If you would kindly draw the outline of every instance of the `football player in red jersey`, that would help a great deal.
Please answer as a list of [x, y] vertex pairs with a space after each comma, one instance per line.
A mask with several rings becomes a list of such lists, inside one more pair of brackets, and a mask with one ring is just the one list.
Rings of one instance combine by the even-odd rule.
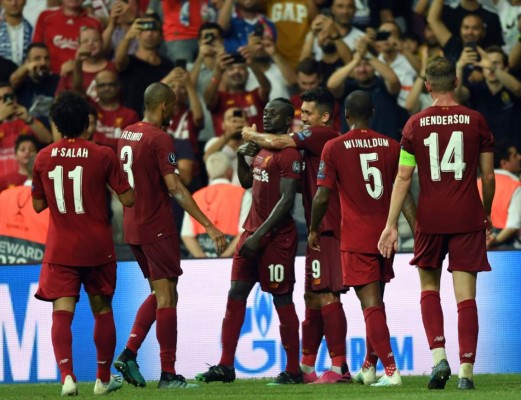
[[[287, 361], [286, 367], [270, 385], [303, 383], [303, 377], [299, 365], [299, 323], [292, 297], [295, 280], [294, 263], [298, 241], [295, 223], [291, 215], [294, 199], [301, 173], [301, 156], [295, 148], [288, 148], [277, 151], [262, 149], [257, 153], [259, 147], [252, 143], [246, 143], [239, 148], [238, 157], [239, 168], [238, 173], [243, 188], [252, 188], [253, 203], [249, 214], [243, 226], [245, 230], [242, 234], [233, 258], [231, 283], [222, 330], [222, 354], [219, 364], [211, 367], [207, 372], [198, 374], [195, 379], [208, 383], [215, 381], [230, 382], [235, 380], [234, 360], [241, 329], [245, 316], [247, 299], [256, 282], [260, 283], [262, 290], [272, 294], [275, 307], [279, 317], [281, 341], [286, 353]], [[283, 134], [287, 132], [293, 120], [294, 110], [290, 102], [283, 98], [277, 98], [267, 104], [262, 115], [265, 131], [275, 134]], [[248, 165], [245, 160], [245, 155], [254, 157], [252, 165]]]
[[[495, 187], [493, 152], [494, 139], [483, 116], [478, 112], [458, 104], [454, 93], [457, 83], [455, 65], [445, 57], [436, 57], [429, 62], [426, 69], [426, 87], [433, 99], [433, 105], [411, 117], [404, 128], [399, 168], [393, 191], [388, 219], [378, 246], [384, 256], [389, 257], [397, 242], [397, 218], [417, 164], [420, 184], [413, 259], [409, 264], [418, 266], [421, 286], [421, 311], [425, 330], [434, 361], [434, 366], [428, 385], [429, 389], [443, 389], [452, 372], [446, 358], [443, 316], [440, 300], [440, 283], [443, 259], [449, 254], [448, 270], [452, 273], [454, 290], [458, 309], [458, 333], [460, 352], [459, 389], [474, 389], [473, 366], [475, 360], [479, 327], [476, 300], [476, 288], [477, 272], [491, 271], [486, 252], [486, 232], [490, 233], [490, 216]], [[476, 183], [478, 166], [481, 172], [483, 198], [481, 202]]]
[[[321, 253], [307, 247], [306, 252], [305, 297], [306, 308], [305, 319], [302, 324], [302, 353], [301, 366], [305, 383], [331, 383], [352, 381], [346, 361], [346, 344], [347, 323], [340, 299], [340, 293], [347, 291], [343, 284], [340, 257], [340, 208], [336, 189], [320, 231], [323, 246], [328, 248]], [[304, 163], [302, 196], [307, 226], [310, 225], [312, 200], [317, 190], [316, 179], [323, 147], [330, 140], [339, 137], [338, 131], [332, 128], [334, 107], [336, 102], [332, 93], [325, 88], [319, 87], [304, 92], [300, 97], [303, 129], [289, 134], [273, 135], [258, 133], [250, 128], [243, 129], [243, 137], [247, 140], [252, 141], [267, 149], [281, 149], [289, 147], [302, 150]], [[319, 378], [314, 370], [318, 351], [324, 334], [332, 361], [332, 367]]]
[[131, 186], [136, 188], [137, 195], [134, 207], [124, 212], [124, 235], [145, 277], [149, 280], [153, 293], [147, 297], [138, 311], [126, 347], [114, 364], [128, 382], [137, 386], [145, 386], [146, 382], [139, 371], [136, 361], [137, 352], [154, 321], [156, 321], [156, 333], [160, 348], [161, 372], [158, 388], [171, 389], [193, 388], [198, 386], [186, 382], [184, 377], [176, 373], [175, 364], [177, 341], [177, 284], [179, 276], [183, 273], [180, 264], [179, 235], [177, 231], [169, 197], [174, 197], [181, 207], [206, 228], [206, 232], [216, 245], [216, 249], [219, 254], [226, 248], [227, 244], [225, 237], [201, 211], [186, 188], [181, 182], [178, 174], [173, 139], [161, 128], [168, 126], [173, 113], [176, 99], [174, 92], [168, 85], [157, 82], [148, 86], [144, 94], [145, 115], [143, 120], [125, 128], [119, 140], [118, 152], [123, 170], [127, 173]]
[[[392, 184], [396, 173], [399, 154], [399, 143], [388, 137], [370, 129], [370, 120], [374, 111], [370, 95], [363, 91], [355, 91], [346, 98], [346, 117], [351, 130], [344, 135], [328, 142], [324, 148], [317, 177], [318, 190], [313, 201], [308, 246], [317, 251], [322, 250], [322, 239], [318, 235], [320, 223], [327, 212], [331, 190], [337, 188], [339, 192], [341, 213], [341, 241], [340, 245], [344, 284], [354, 288], [361, 303], [365, 319], [367, 341], [384, 365], [385, 373], [374, 386], [388, 386], [401, 385], [401, 380], [392, 351], [382, 296], [382, 282], [388, 281], [394, 276], [392, 272], [392, 260], [386, 261], [378, 252], [377, 244], [380, 232], [385, 223], [389, 207]], [[372, 363], [367, 357], [362, 372], [354, 378], [361, 383], [368, 384], [375, 381], [375, 366], [377, 358], [373, 357]], [[414, 213], [412, 206], [406, 215], [412, 223]]]
[[76, 378], [73, 372], [71, 324], [82, 283], [88, 295], [95, 321], [94, 330], [94, 341], [96, 345], [98, 368], [94, 394], [106, 394], [121, 388], [122, 382], [121, 376], [109, 374], [115, 348], [116, 336], [111, 302], [116, 283], [116, 263], [111, 226], [108, 216], [105, 188], [107, 184], [113, 189], [124, 206], [131, 207], [134, 202], [134, 193], [112, 150], [88, 141], [89, 107], [85, 99], [75, 93], [63, 92], [52, 106], [50, 115], [55, 126], [63, 138], [41, 150], [36, 158], [33, 170], [33, 206], [37, 214], [48, 207], [50, 211], [50, 220], [43, 263], [40, 275], [39, 286], [35, 296], [39, 299], [53, 302], [53, 320], [51, 336], [56, 359], [61, 374], [62, 396], [77, 394]]

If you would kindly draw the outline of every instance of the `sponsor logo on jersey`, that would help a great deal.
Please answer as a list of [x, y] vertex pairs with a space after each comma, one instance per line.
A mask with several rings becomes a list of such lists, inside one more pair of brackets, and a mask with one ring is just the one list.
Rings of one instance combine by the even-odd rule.
[[170, 164], [175, 165], [176, 165], [176, 158], [174, 153], [170, 153], [168, 156], [168, 160]]
[[265, 168], [268, 166], [269, 162], [272, 158], [274, 156], [270, 155], [268, 156], [264, 159], [262, 163], [262, 167]]
[[69, 49], [76, 50], [78, 47], [78, 42], [76, 39], [66, 38], [61, 35], [56, 35], [53, 39], [53, 45], [58, 48], [63, 49]]

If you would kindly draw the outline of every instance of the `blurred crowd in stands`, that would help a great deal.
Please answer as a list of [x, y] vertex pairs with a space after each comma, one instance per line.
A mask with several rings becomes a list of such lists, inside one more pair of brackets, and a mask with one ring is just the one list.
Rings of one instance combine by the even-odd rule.
[[[11, 263], [4, 255], [8, 236], [22, 241], [45, 240], [45, 214], [32, 219], [29, 198], [32, 163], [35, 153], [58, 137], [47, 114], [55, 96], [66, 90], [83, 94], [90, 101], [92, 141], [114, 148], [126, 126], [142, 119], [144, 88], [159, 80], [171, 86], [177, 97], [176, 113], [166, 130], [174, 142], [181, 180], [194, 194], [199, 206], [234, 243], [251, 202], [251, 195], [238, 186], [235, 151], [242, 144], [241, 129], [254, 123], [262, 133], [262, 111], [268, 100], [280, 97], [290, 98], [296, 110], [293, 131], [301, 129], [299, 94], [319, 86], [327, 87], [338, 100], [334, 126], [341, 132], [347, 131], [342, 102], [354, 89], [370, 92], [376, 109], [371, 128], [399, 140], [407, 117], [433, 104], [424, 86], [426, 61], [442, 53], [456, 64], [459, 83], [456, 91], [459, 101], [483, 113], [496, 139], [496, 195], [492, 217], [496, 234], [489, 239], [489, 248], [520, 248], [521, 208], [520, 172], [521, 118], [521, 0], [115, 0], [0, 0], [0, 264]], [[184, 243], [187, 257], [215, 256], [198, 226], [179, 209], [175, 209], [176, 221]], [[122, 209], [107, 191], [116, 243], [122, 243]], [[294, 213], [304, 242], [307, 235], [300, 198], [296, 202]], [[403, 250], [412, 250], [412, 233], [404, 227], [400, 245]], [[233, 245], [223, 256], [233, 255]]]

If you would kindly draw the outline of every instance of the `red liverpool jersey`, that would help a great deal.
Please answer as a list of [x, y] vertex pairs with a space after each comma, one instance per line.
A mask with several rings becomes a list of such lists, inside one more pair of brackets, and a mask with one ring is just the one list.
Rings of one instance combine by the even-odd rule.
[[456, 105], [451, 107], [432, 106], [412, 116], [404, 128], [401, 144], [404, 150], [415, 156], [418, 169], [420, 188], [417, 212], [417, 229], [421, 232], [431, 234], [471, 232], [486, 229], [486, 217], [476, 184], [480, 153], [493, 152], [493, 137], [483, 116], [478, 112], [463, 106]]
[[46, 199], [50, 212], [50, 219], [44, 258], [44, 262], [78, 267], [103, 265], [115, 261], [115, 257], [111, 226], [108, 216], [106, 193], [106, 186], [109, 185], [116, 193], [121, 194], [130, 188], [128, 181], [121, 169], [114, 152], [110, 149], [80, 138], [72, 139], [65, 138], [44, 148], [38, 154], [34, 165], [32, 196], [37, 199]]
[[134, 207], [124, 210], [124, 234], [126, 242], [132, 244], [145, 244], [155, 242], [175, 233], [176, 229], [168, 190], [163, 177], [169, 174], [177, 172], [177, 168], [174, 145], [171, 137], [159, 128], [147, 122], [142, 121], [125, 128], [119, 140], [118, 151], [122, 168], [128, 175], [130, 185], [134, 188], [135, 198]]
[[318, 174], [317, 184], [332, 189], [336, 187], [339, 191], [341, 210], [341, 250], [361, 253], [378, 254], [377, 243], [381, 233], [384, 229], [388, 214], [393, 183], [397, 172], [400, 148], [399, 143], [388, 137], [371, 130], [356, 129], [326, 143], [322, 155], [322, 159]]

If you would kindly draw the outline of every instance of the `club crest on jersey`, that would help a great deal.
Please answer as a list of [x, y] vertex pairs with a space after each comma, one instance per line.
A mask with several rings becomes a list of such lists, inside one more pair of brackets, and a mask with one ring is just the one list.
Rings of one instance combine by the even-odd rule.
[[297, 137], [302, 141], [308, 138], [312, 135], [312, 133], [310, 129], [305, 129], [296, 133]]
[[170, 164], [175, 165], [176, 165], [176, 158], [174, 153], [170, 153], [168, 156], [168, 160]]
[[321, 160], [319, 164], [319, 169], [317, 174], [317, 178], [321, 180], [324, 180], [325, 178], [325, 164], [323, 160]]
[[301, 165], [302, 164], [298, 161], [294, 161], [293, 165], [292, 166], [292, 171], [297, 174], [300, 174], [302, 170]]

